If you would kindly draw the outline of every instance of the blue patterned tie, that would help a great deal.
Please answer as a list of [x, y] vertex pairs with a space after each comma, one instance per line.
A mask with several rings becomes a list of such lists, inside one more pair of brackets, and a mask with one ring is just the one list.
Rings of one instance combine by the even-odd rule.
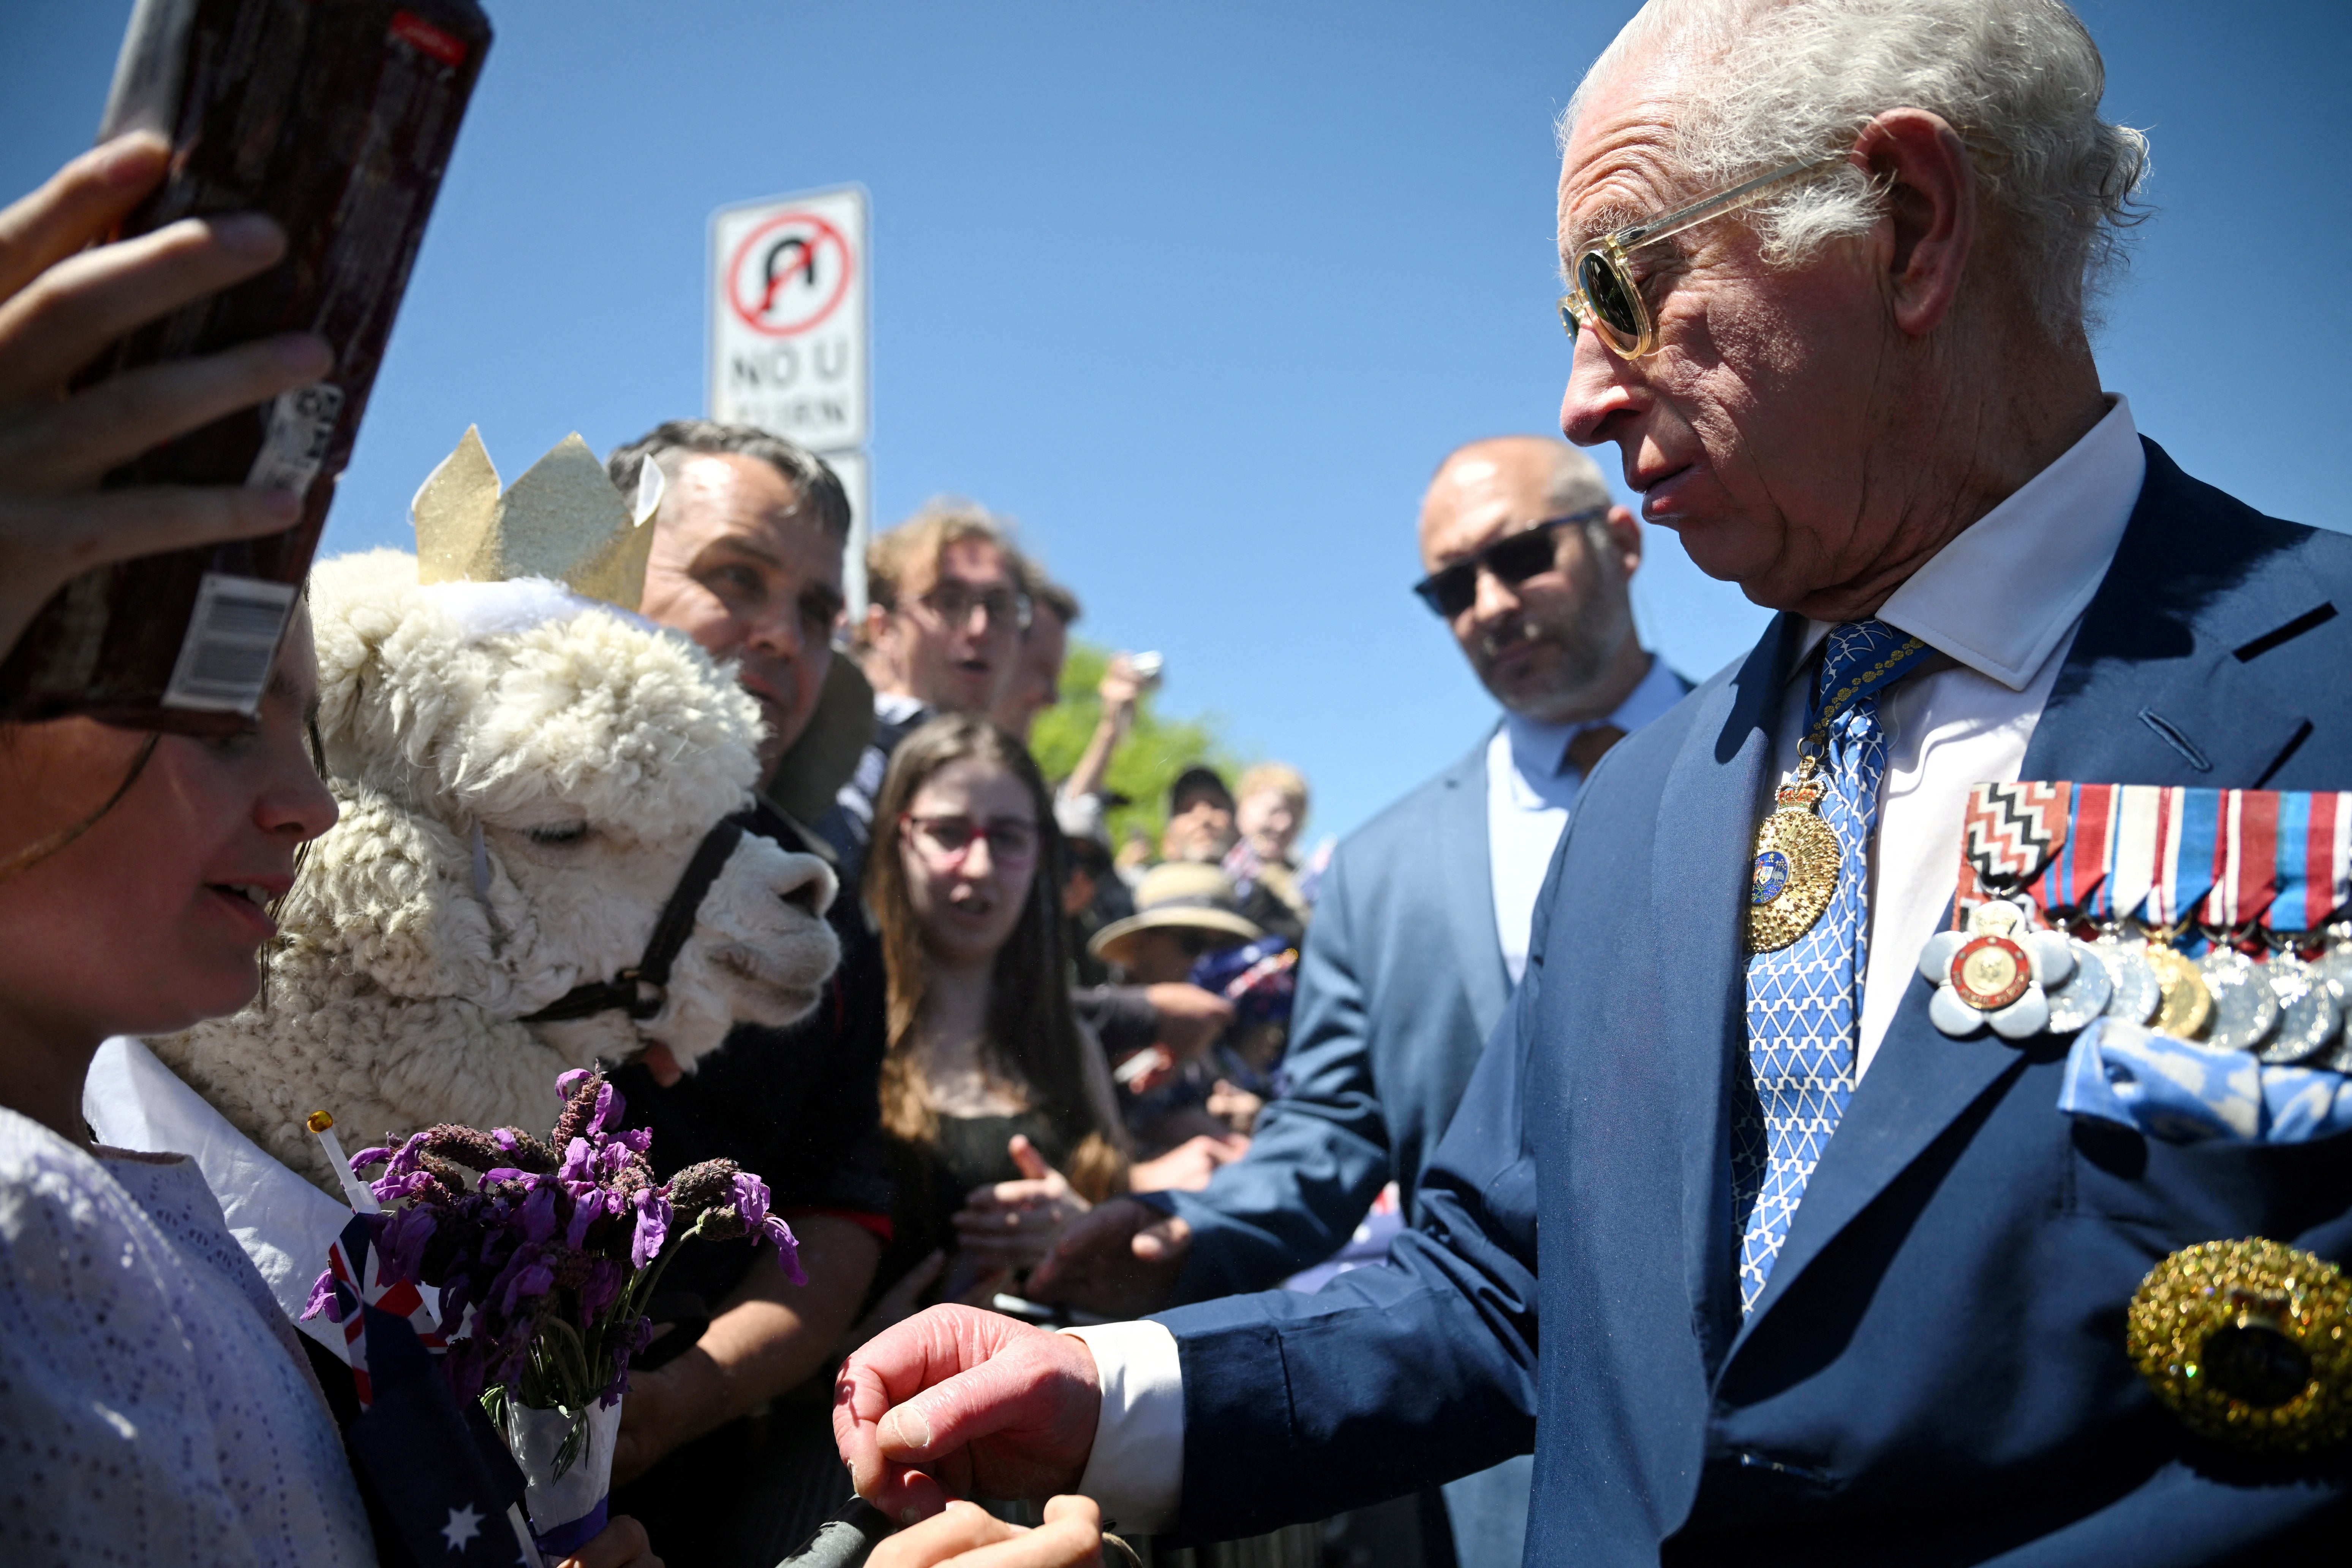
[[[1761, 1294], [1812, 1171], [1838, 1124], [1853, 1085], [1860, 976], [1866, 969], [1867, 850], [1875, 825], [1887, 743], [1877, 716], [1877, 697], [1931, 651], [1882, 622], [1874, 619], [1834, 626], [1828, 636], [1811, 708], [1811, 722], [1830, 709], [1821, 773], [1829, 785], [1818, 810], [1840, 845], [1841, 863], [1835, 892], [1815, 924], [1791, 945], [1751, 955], [1748, 965], [1746, 1017], [1755, 1094], [1735, 1116], [1731, 1148], [1736, 1211], [1744, 1228], [1738, 1263], [1743, 1313], [1752, 1310]], [[1865, 683], [1859, 697], [1844, 689], [1858, 677]]]

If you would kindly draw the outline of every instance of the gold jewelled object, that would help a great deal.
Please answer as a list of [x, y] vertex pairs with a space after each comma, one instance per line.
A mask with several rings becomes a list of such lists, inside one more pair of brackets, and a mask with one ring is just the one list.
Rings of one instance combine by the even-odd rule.
[[2170, 947], [2151, 941], [2142, 955], [2157, 978], [2162, 1000], [2153, 1026], [2158, 1032], [2193, 1043], [2198, 1042], [2212, 1018], [2213, 1001], [2197, 963]]
[[2126, 1348], [2138, 1370], [2160, 1400], [2200, 1436], [2250, 1451], [2303, 1453], [2352, 1437], [2352, 1284], [2336, 1266], [2307, 1252], [2256, 1237], [2198, 1244], [2164, 1258], [2142, 1281], [2127, 1310]]
[[1752, 952], [1776, 952], [1793, 943], [1817, 921], [1835, 893], [1843, 856], [1833, 831], [1818, 813], [1828, 781], [1816, 775], [1817, 760], [1810, 753], [1801, 761], [1794, 779], [1776, 789], [1776, 809], [1763, 823], [1758, 834], [1752, 870], [1748, 943]]

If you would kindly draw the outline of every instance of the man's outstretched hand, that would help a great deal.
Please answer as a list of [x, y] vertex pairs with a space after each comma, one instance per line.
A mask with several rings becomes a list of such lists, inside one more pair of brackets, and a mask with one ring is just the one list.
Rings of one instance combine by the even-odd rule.
[[971, 1307], [939, 1306], [901, 1322], [869, 1342], [848, 1357], [836, 1382], [834, 1420], [837, 1445], [858, 1494], [904, 1525], [939, 1513], [951, 1496], [1041, 1500], [1076, 1489], [1096, 1436], [1102, 1396], [1092, 1353], [1083, 1341]]

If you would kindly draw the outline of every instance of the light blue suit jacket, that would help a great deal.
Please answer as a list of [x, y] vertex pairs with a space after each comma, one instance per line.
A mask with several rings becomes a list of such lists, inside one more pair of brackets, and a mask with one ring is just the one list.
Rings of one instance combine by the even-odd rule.
[[1458, 1104], [1482, 1047], [1504, 1012], [1510, 989], [1496, 933], [1488, 857], [1486, 740], [1467, 755], [1348, 837], [1333, 856], [1302, 952], [1284, 1093], [1262, 1111], [1246, 1158], [1221, 1168], [1202, 1192], [1146, 1194], [1141, 1201], [1188, 1220], [1194, 1237], [1176, 1299], [1193, 1301], [1266, 1287], [1339, 1251], [1391, 1176], [1400, 1183], [1408, 1218], [1417, 1218], [1420, 1173]]
[[[2255, 1234], [2352, 1262], [2352, 1133], [2295, 1145], [2178, 1144], [2069, 1117], [2057, 1108], [2065, 1039], [1947, 1038], [1927, 1018], [1927, 986], [1913, 984], [1811, 1178], [1765, 1294], [1740, 1314], [1728, 1128], [1747, 1080], [1742, 939], [1753, 826], [1767, 806], [1774, 725], [1802, 624], [1782, 616], [1749, 658], [1609, 753], [1580, 800], [1539, 906], [1528, 971], [1423, 1181], [1421, 1227], [1400, 1239], [1386, 1266], [1349, 1272], [1314, 1297], [1273, 1290], [1166, 1313], [1181, 1354], [1186, 1426], [1181, 1531], [1198, 1540], [1245, 1535], [1469, 1472], [1535, 1446], [1528, 1562], [1539, 1564], [1753, 1563], [2284, 1564], [2343, 1554], [2347, 1456], [2254, 1460], [2196, 1442], [2141, 1381], [2125, 1349], [2124, 1307], [2154, 1262], [2195, 1242]], [[2352, 788], [2352, 541], [2269, 519], [2186, 477], [2151, 444], [2140, 500], [2032, 740], [2021, 777], [2284, 789]]]

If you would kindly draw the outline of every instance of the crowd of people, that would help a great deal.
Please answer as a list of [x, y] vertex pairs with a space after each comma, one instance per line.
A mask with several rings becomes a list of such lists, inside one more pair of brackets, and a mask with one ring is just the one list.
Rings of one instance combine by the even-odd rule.
[[[1118, 1529], [1304, 1562], [1316, 1521], [1406, 1498], [1418, 1568], [1607, 1561], [2224, 1562], [2340, 1542], [2348, 1384], [2311, 1340], [2312, 1444], [2193, 1439], [2121, 1348], [2134, 1286], [2211, 1239], [2272, 1236], [2323, 1272], [2342, 1258], [2352, 1090], [2302, 1139], [2182, 1147], [2163, 1124], [2085, 1121], [2078, 1041], [1966, 1037], [1915, 956], [1953, 909], [1962, 805], [1988, 777], [2331, 792], [2352, 779], [2336, 685], [2352, 568], [2338, 541], [2258, 515], [2179, 473], [2098, 381], [2083, 309], [2145, 160], [2137, 136], [2098, 120], [2099, 56], [2057, 0], [1689, 0], [1649, 5], [1593, 67], [1565, 119], [1560, 221], [1575, 359], [1561, 426], [1579, 444], [1619, 443], [1648, 517], [1679, 527], [1695, 561], [1783, 612], [1752, 656], [1697, 685], [1642, 644], [1630, 601], [1643, 531], [1587, 457], [1552, 437], [1493, 436], [1442, 454], [1418, 506], [1416, 584], [1497, 710], [1475, 747], [1325, 854], [1301, 855], [1309, 783], [1289, 765], [1185, 766], [1168, 784], [1158, 840], [1115, 842], [1112, 767], [1158, 671], [1150, 655], [1108, 661], [1095, 729], [1066, 777], [1047, 776], [1028, 742], [1061, 689], [1079, 597], [984, 509], [934, 502], [866, 545], [863, 614], [846, 614], [847, 499], [824, 459], [763, 430], [675, 418], [609, 456], [618, 494], [659, 495], [638, 613], [722, 661], [762, 720], [744, 832], [831, 868], [836, 967], [795, 1022], [741, 1022], [692, 1070], [649, 1037], [604, 1063], [662, 1178], [715, 1158], [762, 1172], [799, 1253], [711, 1248], [681, 1259], [621, 1405], [610, 1520], [569, 1562], [769, 1565], [858, 1490], [910, 1528], [877, 1549], [880, 1568], [1076, 1568]], [[0, 1536], [13, 1563], [371, 1563], [383, 1545], [304, 1346], [189, 1159], [97, 1144], [83, 1081], [103, 1040], [163, 1035], [251, 1005], [269, 916], [336, 816], [309, 620], [297, 613], [250, 731], [206, 739], [65, 717], [0, 732]], [[289, 498], [260, 489], [101, 488], [126, 457], [325, 373], [320, 344], [299, 334], [78, 387], [73, 371], [138, 322], [275, 264], [284, 239], [262, 218], [211, 218], [103, 242], [163, 170], [162, 144], [134, 136], [85, 155], [0, 216], [0, 651], [65, 583], [97, 563], [287, 527]], [[1758, 832], [1769, 810], [1828, 836], [1820, 905], [1787, 942], [1752, 934], [1796, 873]], [[2287, 1335], [2269, 1298], [2241, 1292], [2235, 1332]], [[1279, 1289], [1309, 1267], [1386, 1253], [1317, 1291]]]

